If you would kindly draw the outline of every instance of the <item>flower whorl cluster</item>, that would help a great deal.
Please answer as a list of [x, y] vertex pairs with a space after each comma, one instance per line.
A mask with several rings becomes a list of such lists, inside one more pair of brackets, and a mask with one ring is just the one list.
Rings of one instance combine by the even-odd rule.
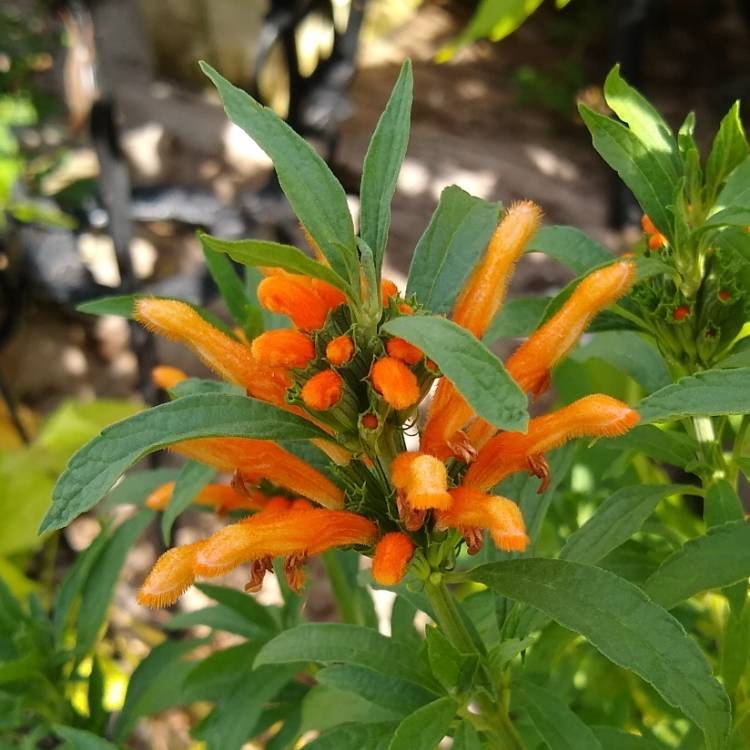
[[[331, 459], [320, 468], [272, 441], [243, 438], [208, 438], [178, 442], [172, 450], [232, 475], [231, 485], [208, 485], [195, 500], [223, 512], [240, 511], [251, 514], [197, 543], [169, 550], [158, 561], [142, 586], [138, 600], [151, 607], [171, 604], [198, 576], [215, 577], [246, 563], [249, 567], [248, 590], [257, 590], [274, 557], [282, 557], [289, 584], [297, 590], [303, 583], [301, 567], [307, 557], [334, 547], [353, 547], [373, 558], [372, 577], [383, 586], [399, 583], [413, 558], [434, 559], [427, 551], [438, 546], [449, 551], [439, 563], [449, 567], [464, 543], [471, 554], [479, 551], [486, 531], [499, 549], [522, 552], [529, 542], [520, 508], [510, 499], [492, 493], [495, 486], [513, 472], [529, 472], [541, 478], [543, 490], [550, 472], [544, 454], [575, 437], [619, 435], [637, 423], [638, 415], [619, 400], [597, 394], [530, 421], [527, 433], [501, 432], [474, 413], [461, 393], [412, 342], [386, 334], [384, 326], [396, 317], [421, 314], [420, 299], [404, 298], [392, 281], [382, 280], [377, 295], [379, 307], [374, 326], [364, 326], [359, 317], [366, 289], [355, 299], [323, 280], [266, 267], [257, 297], [264, 308], [288, 316], [291, 327], [265, 332], [248, 343], [215, 329], [185, 303], [147, 298], [137, 302], [136, 318], [152, 330], [187, 344], [219, 375], [245, 389], [249, 397], [267, 401], [311, 420], [328, 434], [314, 444]], [[510, 357], [506, 368], [524, 392], [538, 396], [550, 385], [550, 371], [574, 345], [594, 315], [628, 291], [636, 273], [633, 261], [624, 258], [587, 276], [563, 305]], [[509, 207], [453, 308], [451, 319], [480, 339], [501, 307], [513, 268], [540, 223], [541, 211], [531, 202], [522, 202]], [[419, 405], [437, 382], [417, 451], [406, 450], [405, 433], [417, 423]], [[163, 486], [149, 500], [150, 507], [165, 508], [173, 488]], [[165, 385], [180, 380], [172, 370], [161, 370], [156, 381]]]

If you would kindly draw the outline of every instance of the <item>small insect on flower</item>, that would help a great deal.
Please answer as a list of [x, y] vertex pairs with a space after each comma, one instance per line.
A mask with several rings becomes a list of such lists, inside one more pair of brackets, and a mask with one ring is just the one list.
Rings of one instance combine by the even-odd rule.
[[372, 575], [374, 580], [381, 585], [390, 586], [398, 584], [403, 578], [414, 553], [415, 547], [413, 542], [407, 534], [398, 531], [387, 533], [378, 541], [373, 558], [372, 569]]
[[323, 411], [330, 409], [340, 401], [343, 389], [343, 380], [337, 372], [329, 369], [320, 372], [310, 378], [304, 385], [301, 391], [301, 397], [306, 406], [312, 410]]
[[400, 360], [390, 356], [386, 356], [376, 361], [371, 370], [370, 379], [374, 389], [383, 396], [384, 400], [392, 407], [397, 410], [406, 409], [414, 405], [419, 401], [420, 393], [417, 379], [413, 372]]
[[305, 368], [315, 357], [315, 349], [312, 339], [299, 331], [291, 329], [278, 329], [263, 333], [252, 341], [251, 348], [252, 354], [258, 362], [272, 367], [293, 368]]

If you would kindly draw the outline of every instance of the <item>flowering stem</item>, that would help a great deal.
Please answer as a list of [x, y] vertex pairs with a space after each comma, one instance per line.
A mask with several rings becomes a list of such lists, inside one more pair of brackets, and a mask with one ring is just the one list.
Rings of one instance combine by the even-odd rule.
[[[431, 576], [425, 583], [425, 589], [439, 627], [460, 653], [479, 654], [478, 649], [461, 618], [453, 596], [442, 581], [434, 581]], [[525, 745], [515, 730], [507, 713], [506, 700], [502, 699], [496, 702], [489, 698], [484, 691], [478, 691], [473, 698], [481, 713], [481, 719], [489, 728], [486, 732], [488, 737], [492, 742], [492, 746], [498, 750], [525, 750]]]

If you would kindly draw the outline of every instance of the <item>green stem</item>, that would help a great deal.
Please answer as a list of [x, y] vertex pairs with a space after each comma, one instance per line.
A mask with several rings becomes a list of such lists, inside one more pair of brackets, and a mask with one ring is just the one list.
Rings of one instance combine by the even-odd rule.
[[[443, 582], [434, 582], [428, 579], [425, 584], [425, 591], [432, 606], [437, 623], [441, 630], [460, 653], [478, 653], [478, 649], [460, 616], [454, 598]], [[481, 713], [481, 719], [491, 728], [485, 731], [496, 750], [525, 750], [524, 744], [514, 728], [507, 713], [504, 700], [494, 701], [482, 691], [474, 695], [474, 700]]]
[[336, 603], [342, 622], [350, 624], [361, 624], [357, 609], [349, 586], [343, 571], [334, 551], [329, 551], [322, 554], [323, 561], [329, 578]]

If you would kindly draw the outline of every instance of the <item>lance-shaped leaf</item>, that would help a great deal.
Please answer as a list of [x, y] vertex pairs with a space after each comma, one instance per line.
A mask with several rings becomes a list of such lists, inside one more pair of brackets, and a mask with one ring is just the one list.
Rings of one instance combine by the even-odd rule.
[[350, 280], [355, 279], [357, 259], [354, 230], [344, 190], [322, 158], [290, 127], [269, 108], [261, 105], [245, 92], [231, 84], [209, 65], [201, 61], [200, 67], [216, 86], [229, 119], [248, 134], [267, 154], [273, 162], [281, 186], [295, 213], [330, 262], [332, 268], [341, 276]]
[[415, 294], [419, 302], [427, 309], [435, 313], [445, 313], [450, 310], [459, 292], [485, 250], [497, 224], [501, 206], [470, 195], [456, 186], [449, 186], [442, 192], [438, 206], [415, 249], [409, 273], [406, 291], [407, 295]]
[[161, 533], [165, 545], [169, 547], [171, 530], [176, 518], [193, 503], [198, 494], [215, 475], [215, 469], [193, 461], [188, 461], [183, 467], [176, 479], [170, 502], [164, 510], [161, 519]]
[[323, 280], [349, 294], [351, 289], [348, 284], [340, 275], [324, 264], [314, 260], [294, 246], [268, 241], [248, 239], [244, 240], [225, 240], [199, 232], [199, 238], [205, 250], [225, 254], [240, 264], [253, 267], [262, 266], [281, 268], [291, 273], [301, 274]]
[[602, 157], [619, 175], [635, 196], [643, 209], [662, 232], [671, 236], [673, 220], [672, 211], [666, 207], [671, 205], [676, 181], [673, 175], [664, 165], [655, 153], [650, 149], [630, 130], [620, 123], [580, 104], [579, 111], [592, 136], [594, 147]]
[[411, 62], [407, 59], [403, 64], [398, 78], [385, 109], [380, 118], [369, 144], [363, 167], [360, 192], [360, 236], [372, 250], [375, 261], [376, 271], [379, 277], [391, 219], [391, 201], [395, 192], [400, 169], [405, 155], [409, 136], [413, 81]]
[[571, 226], [551, 226], [541, 228], [531, 239], [525, 252], [541, 252], [553, 258], [574, 271], [577, 275], [581, 275], [613, 260], [613, 254], [586, 235], [583, 231]]
[[661, 389], [643, 399], [638, 406], [642, 424], [673, 420], [693, 416], [711, 416], [750, 413], [750, 368], [736, 368], [704, 371], [684, 378], [676, 383]]
[[594, 733], [573, 711], [554, 694], [527, 680], [523, 680], [512, 683], [512, 697], [515, 706], [524, 710], [549, 749], [550, 750], [604, 750]]
[[416, 710], [399, 724], [388, 747], [388, 750], [433, 750], [447, 733], [458, 706], [452, 698], [441, 698]]
[[419, 348], [431, 359], [437, 363], [443, 373], [467, 401], [476, 414], [500, 429], [520, 431], [526, 431], [528, 419], [526, 396], [508, 373], [500, 360], [473, 335], [458, 325], [444, 318], [433, 316], [404, 316], [392, 320], [383, 327], [386, 332], [405, 339]]
[[661, 744], [649, 739], [622, 731], [613, 727], [603, 726], [594, 726], [592, 729], [595, 735], [605, 750], [664, 750]]
[[255, 666], [315, 661], [326, 663], [343, 663], [367, 668], [387, 677], [398, 678], [434, 690], [436, 686], [413, 650], [403, 644], [383, 636], [373, 629], [352, 625], [333, 623], [308, 623], [283, 632], [265, 645], [256, 659]]
[[731, 725], [730, 702], [724, 690], [712, 674], [709, 664], [699, 648], [687, 635], [679, 622], [634, 585], [607, 571], [592, 566], [560, 560], [536, 558], [491, 563], [472, 570], [471, 579], [484, 584], [501, 594], [534, 607], [567, 628], [584, 636], [605, 656], [615, 663], [634, 672], [652, 685], [668, 703], [678, 708], [703, 730], [708, 750], [721, 750], [726, 747]]
[[52, 505], [42, 523], [40, 532], [64, 526], [97, 503], [112, 487], [121, 474], [145, 455], [183, 440], [213, 437], [242, 437], [273, 440], [304, 440], [326, 436], [324, 432], [302, 418], [271, 405], [248, 397], [224, 394], [185, 396], [143, 412], [108, 427], [75, 454], [59, 479], [54, 491]]
[[[740, 102], [736, 101], [722, 120], [706, 162], [706, 193], [710, 200], [716, 193], [719, 187], [729, 174], [748, 157], [748, 145], [740, 117]], [[750, 200], [744, 204], [750, 204]]]
[[717, 210], [735, 205], [744, 206], [750, 205], [750, 157], [746, 157], [730, 174], [716, 200], [715, 206]]
[[644, 585], [644, 589], [652, 599], [667, 609], [671, 609], [681, 602], [702, 591], [724, 587], [750, 578], [750, 521], [741, 520], [712, 527], [706, 534], [690, 540], [666, 559]]
[[88, 731], [67, 726], [57, 725], [54, 729], [56, 734], [66, 742], [65, 747], [74, 750], [118, 750], [117, 746], [95, 734]]

